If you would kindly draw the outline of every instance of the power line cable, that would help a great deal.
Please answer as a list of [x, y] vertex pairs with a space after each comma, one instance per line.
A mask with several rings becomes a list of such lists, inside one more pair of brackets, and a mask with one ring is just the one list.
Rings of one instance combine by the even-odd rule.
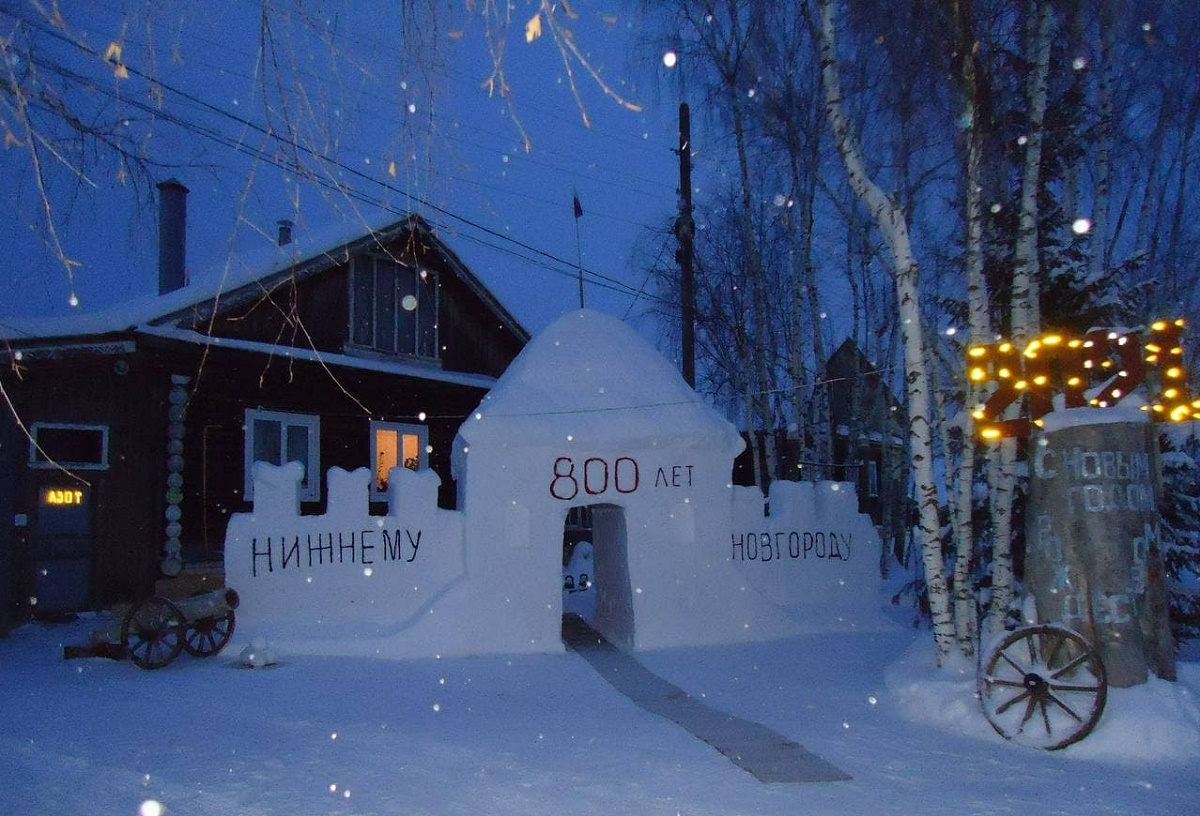
[[[175, 86], [156, 79], [125, 63], [119, 63], [129, 74], [255, 132], [287, 148], [300, 151], [320, 163], [330, 165], [352, 176], [414, 201], [424, 208], [483, 233], [494, 239], [520, 247], [532, 256], [520, 256], [527, 260], [542, 259], [538, 265], [556, 273], [574, 277], [579, 271], [579, 266], [550, 252], [515, 238], [400, 189], [341, 161], [325, 155], [301, 142], [287, 139], [271, 130]], [[122, 96], [93, 80], [55, 63], [46, 63], [26, 52], [22, 57], [63, 77], [188, 130], [305, 178], [326, 188], [389, 211], [394, 209], [342, 183], [327, 180], [297, 164], [289, 164], [264, 151], [250, 153], [243, 142], [232, 140], [217, 131], [129, 97]], [[4, 12], [16, 17], [44, 34], [69, 45], [110, 65], [114, 64], [94, 48], [71, 39], [37, 21]], [[648, 297], [630, 285], [602, 273], [583, 267], [583, 272], [594, 284], [626, 295]], [[497, 247], [484, 241], [477, 241], [486, 246]]]

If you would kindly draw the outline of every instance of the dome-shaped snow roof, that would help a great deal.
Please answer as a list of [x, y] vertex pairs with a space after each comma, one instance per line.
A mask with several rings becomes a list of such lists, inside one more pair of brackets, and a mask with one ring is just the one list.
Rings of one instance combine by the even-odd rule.
[[493, 438], [509, 445], [522, 443], [572, 443], [585, 446], [607, 441], [656, 445], [670, 438], [678, 446], [680, 437], [692, 437], [696, 443], [717, 450], [726, 447], [732, 456], [741, 451], [743, 443], [736, 430], [695, 392], [669, 362], [633, 329], [614, 317], [584, 308], [564, 315], [531, 340], [460, 429], [461, 437], [472, 446]]

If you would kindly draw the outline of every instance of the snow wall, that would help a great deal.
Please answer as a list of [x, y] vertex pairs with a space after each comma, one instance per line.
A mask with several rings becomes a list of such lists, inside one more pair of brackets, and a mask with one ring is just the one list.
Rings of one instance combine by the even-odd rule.
[[392, 470], [387, 515], [368, 514], [368, 470], [328, 472], [328, 513], [316, 517], [299, 515], [299, 466], [256, 466], [254, 511], [231, 518], [225, 546], [226, 582], [239, 592], [238, 637], [266, 635], [279, 651], [395, 657], [561, 651], [564, 525], [571, 507], [589, 507], [596, 600], [592, 624], [621, 647], [639, 649], [770, 639], [803, 633], [887, 628], [878, 565], [881, 543], [869, 518], [859, 514], [853, 486], [835, 483], [775, 482], [766, 504], [760, 490], [730, 485], [732, 463], [744, 444], [735, 429], [700, 398], [658, 352], [617, 319], [582, 309], [561, 318], [531, 341], [460, 430], [453, 457], [459, 510], [436, 508], [438, 477], [431, 471]]

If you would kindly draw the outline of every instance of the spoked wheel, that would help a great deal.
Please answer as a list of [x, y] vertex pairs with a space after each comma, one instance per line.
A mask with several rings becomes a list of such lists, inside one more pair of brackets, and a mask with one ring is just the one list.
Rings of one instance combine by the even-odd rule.
[[201, 618], [189, 624], [184, 628], [183, 639], [183, 648], [191, 655], [198, 657], [207, 657], [219, 653], [232, 637], [236, 623], [234, 613], [231, 609], [225, 615]]
[[121, 637], [127, 656], [139, 667], [145, 669], [155, 669], [164, 667], [174, 660], [183, 648], [182, 630], [185, 624], [184, 616], [170, 600], [160, 597], [151, 597], [137, 604], [123, 620]]
[[1080, 740], [1091, 732], [1103, 713], [1107, 694], [1106, 672], [1100, 656], [1083, 637], [1067, 629], [1052, 625], [1038, 625], [1014, 630], [1000, 642], [980, 668], [979, 693], [984, 714], [996, 731], [1007, 739], [1034, 747], [1056, 751]]

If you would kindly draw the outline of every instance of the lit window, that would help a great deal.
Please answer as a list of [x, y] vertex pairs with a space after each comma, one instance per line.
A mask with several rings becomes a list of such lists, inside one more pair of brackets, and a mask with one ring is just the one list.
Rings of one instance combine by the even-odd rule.
[[429, 358], [438, 357], [437, 330], [438, 294], [437, 275], [432, 271], [402, 264], [385, 256], [362, 255], [354, 257], [351, 270], [349, 339], [350, 346], [390, 354], [403, 354]]
[[370, 422], [371, 454], [373, 465], [373, 478], [371, 488], [372, 499], [383, 500], [387, 498], [390, 469], [401, 466], [417, 471], [427, 467], [427, 455], [428, 435], [426, 426], [378, 422]]
[[306, 501], [318, 501], [320, 496], [319, 416], [261, 410], [247, 409], [245, 413], [245, 496], [247, 500], [253, 500], [253, 462], [260, 461], [279, 466], [295, 460], [304, 466], [304, 472], [300, 487], [300, 499]]
[[108, 465], [108, 426], [34, 422], [30, 426], [31, 442], [29, 456], [30, 467], [43, 468], [65, 467], [75, 469], [106, 469]]

